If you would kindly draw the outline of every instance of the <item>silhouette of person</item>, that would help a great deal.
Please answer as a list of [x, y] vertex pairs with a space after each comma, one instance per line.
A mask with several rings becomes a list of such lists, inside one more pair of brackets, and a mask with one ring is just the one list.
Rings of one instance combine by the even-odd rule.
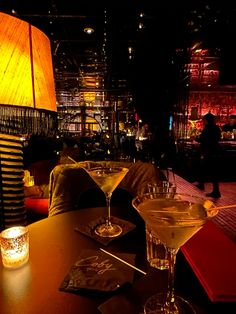
[[200, 135], [196, 140], [200, 143], [200, 155], [201, 157], [200, 178], [198, 187], [204, 190], [204, 182], [208, 176], [209, 181], [212, 182], [213, 188], [212, 192], [205, 195], [207, 196], [217, 198], [221, 197], [219, 188], [218, 175], [219, 170], [218, 169], [218, 161], [220, 150], [220, 146], [219, 142], [221, 138], [221, 131], [220, 127], [216, 125], [215, 117], [212, 113], [207, 113], [203, 118], [204, 127]]

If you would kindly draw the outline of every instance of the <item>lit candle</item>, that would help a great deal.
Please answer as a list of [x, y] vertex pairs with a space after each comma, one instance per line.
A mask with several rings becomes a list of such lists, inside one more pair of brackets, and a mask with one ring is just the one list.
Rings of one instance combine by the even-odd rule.
[[17, 226], [6, 229], [2, 231], [0, 241], [1, 239], [1, 253], [3, 265], [4, 267], [12, 269], [14, 268], [18, 268], [24, 265], [28, 261], [29, 257], [29, 232], [27, 227]]
[[31, 176], [29, 171], [28, 170], [24, 170], [24, 179], [23, 177], [24, 186], [27, 187], [34, 186], [34, 176]]
[[31, 187], [29, 186], [34, 186], [34, 176], [29, 176], [28, 181], [26, 186]]

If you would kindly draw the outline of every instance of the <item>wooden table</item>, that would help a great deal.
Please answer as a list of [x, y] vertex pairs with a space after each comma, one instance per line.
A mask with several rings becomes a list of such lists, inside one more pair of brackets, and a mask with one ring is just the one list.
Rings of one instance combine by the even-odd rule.
[[[29, 225], [30, 239], [30, 258], [28, 264], [17, 270], [10, 270], [4, 269], [0, 261], [0, 314], [61, 314], [99, 314], [98, 306], [112, 296], [93, 296], [68, 293], [59, 291], [59, 287], [65, 276], [78, 257], [82, 249], [98, 249], [101, 244], [73, 230], [79, 223], [88, 221], [105, 213], [105, 208], [88, 208], [69, 212], [50, 217]], [[148, 269], [145, 257], [145, 234], [143, 221], [138, 216], [132, 208], [112, 209], [113, 213], [121, 218], [126, 218], [137, 225], [136, 229], [123, 237], [115, 240], [105, 248], [108, 250], [136, 254], [136, 266], [149, 273], [145, 276], [136, 271], [133, 285], [120, 293], [121, 297], [131, 296], [137, 302], [144, 303], [145, 299], [156, 291], [160, 291], [166, 288], [167, 276], [166, 271], [159, 271], [152, 268]], [[207, 298], [203, 290], [180, 252], [177, 262], [177, 290], [196, 304], [197, 313], [214, 313], [209, 311], [213, 305]], [[125, 310], [121, 313], [126, 314]]]

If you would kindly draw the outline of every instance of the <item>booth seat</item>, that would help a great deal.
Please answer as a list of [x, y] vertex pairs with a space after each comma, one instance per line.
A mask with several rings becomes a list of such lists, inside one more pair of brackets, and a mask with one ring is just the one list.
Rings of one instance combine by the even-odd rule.
[[40, 215], [44, 216], [48, 216], [48, 211], [49, 199], [47, 198], [26, 198], [25, 201], [25, 205], [28, 210], [28, 211], [37, 213]]
[[35, 185], [40, 186], [49, 184], [49, 180], [50, 174], [54, 167], [58, 164], [57, 160], [53, 159], [45, 159], [47, 160], [43, 160], [37, 161], [31, 164], [27, 167], [27, 169], [30, 173], [31, 176], [34, 176], [34, 181]]
[[30, 223], [47, 217], [48, 213], [49, 195], [48, 190], [50, 173], [57, 164], [56, 160], [43, 160], [32, 163], [27, 169], [30, 173], [30, 175], [34, 177], [34, 187], [25, 187], [25, 198], [24, 203], [27, 214], [27, 219], [28, 223]]
[[28, 224], [44, 218], [48, 217], [48, 209], [49, 199], [47, 198], [26, 198], [25, 201], [25, 207], [27, 211], [27, 220]]
[[[49, 194], [48, 190], [49, 184], [50, 174], [56, 165], [60, 164], [69, 163], [74, 163], [68, 158], [68, 154], [76, 158], [75, 153], [72, 154], [71, 150], [65, 150], [59, 160], [51, 159], [47, 159], [34, 162], [29, 165], [26, 170], [29, 170], [30, 175], [34, 177], [34, 181], [35, 187], [25, 187], [25, 194], [24, 205], [26, 210], [28, 223], [36, 221], [40, 219], [48, 217], [49, 199]], [[73, 152], [75, 151], [77, 154], [77, 150], [74, 149]]]

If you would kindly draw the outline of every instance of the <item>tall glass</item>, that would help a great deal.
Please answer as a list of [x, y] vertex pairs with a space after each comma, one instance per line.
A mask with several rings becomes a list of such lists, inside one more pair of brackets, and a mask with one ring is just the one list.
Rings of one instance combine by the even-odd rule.
[[104, 193], [106, 198], [107, 208], [107, 215], [106, 222], [96, 227], [95, 232], [98, 235], [102, 237], [115, 237], [119, 236], [122, 232], [122, 227], [117, 224], [112, 223], [111, 218], [111, 208], [110, 204], [112, 195], [113, 192], [128, 172], [128, 168], [122, 167], [115, 167], [105, 166], [101, 164], [92, 162], [92, 166], [88, 165], [85, 169], [90, 176]]
[[147, 183], [147, 186], [145, 190], [145, 193], [162, 193], [163, 195], [166, 194], [166, 197], [170, 197], [176, 193], [177, 188], [176, 184], [175, 175], [171, 168], [167, 168], [166, 170], [162, 170], [165, 175], [166, 179], [164, 180], [160, 180], [156, 182], [151, 182]]
[[[147, 255], [147, 259], [151, 266], [158, 269], [163, 270], [168, 269], [169, 264], [167, 250], [164, 244], [160, 240], [155, 232], [148, 223], [146, 220], [146, 241]], [[176, 185], [173, 183], [166, 180], [160, 181], [154, 183], [152, 182], [147, 184], [146, 193], [151, 193], [155, 195], [154, 197], [166, 198], [173, 197], [176, 193]]]
[[168, 198], [160, 198], [160, 195], [153, 193], [147, 193], [133, 199], [132, 204], [144, 220], [145, 222], [149, 224], [158, 236], [161, 242], [163, 242], [167, 249], [169, 263], [168, 276], [168, 286], [167, 293], [160, 293], [153, 296], [148, 299], [145, 305], [145, 314], [156, 314], [160, 313], [165, 314], [195, 313], [194, 309], [188, 301], [175, 294], [174, 285], [174, 276], [176, 255], [182, 245], [188, 241], [191, 237], [201, 229], [208, 219], [212, 218], [218, 212], [214, 208], [214, 204], [208, 200], [198, 197], [185, 194], [176, 194]]
[[168, 181], [160, 181], [156, 183], [148, 183], [146, 188], [147, 192], [145, 193], [154, 193], [161, 194], [164, 196], [165, 193], [167, 197], [171, 197], [175, 195], [176, 191], [177, 188], [175, 184], [171, 183]]

